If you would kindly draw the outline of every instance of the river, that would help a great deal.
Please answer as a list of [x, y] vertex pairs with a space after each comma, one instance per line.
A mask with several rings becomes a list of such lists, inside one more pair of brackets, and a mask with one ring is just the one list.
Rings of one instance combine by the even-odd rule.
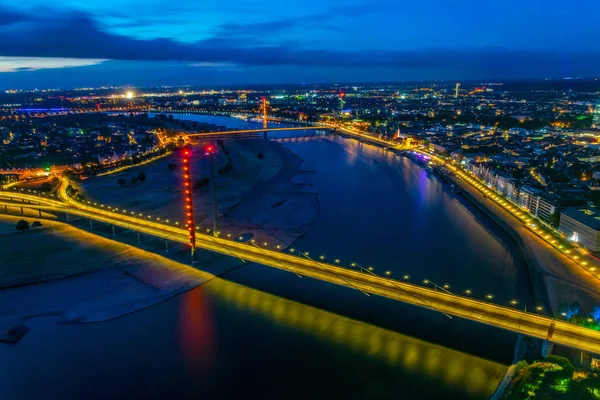
[[[192, 397], [225, 398], [422, 398], [483, 399], [490, 395], [512, 357], [516, 334], [372, 296], [257, 265], [250, 265], [233, 271], [194, 290], [150, 308], [100, 324], [56, 325], [51, 317], [28, 321], [33, 330], [16, 345], [0, 347], [0, 397], [4, 399], [53, 398], [185, 398]], [[517, 299], [519, 308], [533, 303], [525, 263], [511, 237], [439, 179], [407, 159], [352, 139], [301, 130], [270, 135], [305, 160], [303, 168], [309, 171], [294, 178], [319, 194], [320, 214], [293, 247], [330, 262], [357, 263], [383, 275], [387, 270], [393, 278], [421, 282], [425, 279], [454, 291], [472, 290], [472, 296], [483, 299], [489, 293], [501, 305]], [[187, 115], [183, 118], [239, 128], [261, 127], [259, 123], [221, 117]], [[35, 376], [36, 385], [26, 384]]]

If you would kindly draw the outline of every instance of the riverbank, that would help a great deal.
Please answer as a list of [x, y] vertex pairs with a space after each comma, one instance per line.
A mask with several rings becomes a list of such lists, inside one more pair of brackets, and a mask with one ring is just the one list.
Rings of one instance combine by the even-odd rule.
[[[2, 309], [0, 316], [0, 342], [13, 343], [21, 339], [30, 329], [24, 323], [29, 319], [42, 316], [60, 316], [59, 323], [90, 322], [106, 321], [153, 305], [189, 290], [211, 279], [212, 274], [194, 269], [162, 256], [98, 236], [59, 222], [43, 220], [43, 227], [25, 232], [17, 232], [13, 225], [21, 218], [1, 215], [0, 220], [0, 239], [3, 245], [0, 249], [0, 302]], [[36, 243], [33, 251], [30, 243]]]
[[[538, 305], [528, 308], [533, 311], [537, 311], [549, 315], [559, 315], [559, 305], [579, 301], [583, 309], [591, 309], [600, 303], [600, 292], [598, 288], [598, 280], [562, 253], [557, 252], [554, 248], [527, 230], [522, 223], [497, 204], [484, 196], [478, 191], [466, 182], [453, 176], [453, 181], [461, 187], [464, 192], [469, 193], [471, 201], [514, 238], [526, 257]], [[352, 133], [343, 131], [339, 134], [353, 138], [358, 141], [369, 143], [391, 151], [390, 142], [380, 143], [376, 140]], [[532, 307], [542, 307], [539, 309], [533, 310]]]
[[[307, 172], [301, 169], [302, 160], [279, 143], [260, 139], [231, 139], [224, 141], [210, 141], [217, 150], [215, 156], [215, 180], [217, 188], [218, 220], [218, 232], [233, 237], [243, 235], [262, 243], [266, 242], [274, 246], [286, 247], [304, 233], [304, 228], [317, 217], [319, 208], [317, 194], [304, 191], [304, 185], [293, 183], [291, 178]], [[181, 161], [179, 154], [173, 154], [153, 164], [137, 167], [108, 176], [90, 178], [80, 184], [80, 190], [86, 199], [163, 220], [182, 223], [186, 217], [182, 206]], [[213, 198], [210, 185], [211, 171], [210, 159], [203, 154], [208, 141], [194, 143], [191, 169], [195, 215], [195, 224], [203, 231], [212, 231]], [[132, 182], [142, 171], [147, 179], [143, 182]], [[118, 185], [119, 179], [123, 179], [123, 185]]]
[[559, 315], [559, 305], [579, 301], [584, 309], [591, 309], [600, 302], [600, 293], [597, 289], [597, 282], [595, 278], [561, 253], [557, 252], [548, 244], [529, 232], [523, 224], [506, 211], [463, 180], [453, 177], [453, 181], [457, 184], [478, 204], [486, 209], [494, 219], [498, 219], [511, 235], [513, 235], [523, 250], [530, 267], [531, 276], [537, 300], [543, 309], [538, 310], [548, 315]]

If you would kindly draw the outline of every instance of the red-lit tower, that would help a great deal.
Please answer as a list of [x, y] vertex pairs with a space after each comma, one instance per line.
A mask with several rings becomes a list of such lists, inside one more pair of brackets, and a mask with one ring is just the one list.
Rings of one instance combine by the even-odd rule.
[[192, 197], [191, 176], [191, 167], [190, 158], [192, 154], [192, 150], [185, 148], [182, 153], [183, 157], [183, 167], [184, 189], [184, 197], [186, 221], [185, 225], [189, 233], [189, 243], [191, 250], [191, 254], [192, 262], [194, 262], [196, 257], [196, 236], [194, 226], [194, 217]]

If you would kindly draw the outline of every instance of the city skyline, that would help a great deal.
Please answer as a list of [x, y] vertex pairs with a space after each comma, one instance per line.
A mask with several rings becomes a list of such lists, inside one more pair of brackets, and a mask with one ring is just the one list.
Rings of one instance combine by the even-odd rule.
[[119, 2], [60, 0], [51, 5], [35, 0], [19, 7], [0, 0], [0, 34], [11, 39], [0, 43], [0, 89], [12, 88], [97, 86], [110, 84], [146, 86], [165, 84], [216, 84], [361, 82], [442, 79], [448, 80], [558, 78], [580, 76], [597, 77], [600, 52], [595, 44], [600, 38], [594, 28], [593, 17], [600, 9], [598, 4], [565, 4], [555, 1], [523, 4], [512, 1], [498, 4], [463, 1], [450, 5], [439, 1], [415, 4], [381, 1], [377, 3], [326, 1], [305, 3], [302, 8], [271, 1], [252, 3], [233, 1], [226, 4], [166, 4], [159, 0], [141, 3], [131, 0]]

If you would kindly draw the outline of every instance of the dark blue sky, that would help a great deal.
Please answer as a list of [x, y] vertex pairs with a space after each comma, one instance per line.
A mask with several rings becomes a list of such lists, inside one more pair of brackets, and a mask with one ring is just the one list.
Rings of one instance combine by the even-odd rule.
[[250, 0], [191, 1], [141, 0], [29, 0], [22, 2], [0, 0], [0, 87], [66, 87], [109, 84], [155, 85], [164, 84], [294, 83], [436, 79], [475, 79], [532, 78], [600, 75], [600, 30], [596, 28], [600, 6], [599, 1], [513, 0], [496, 1], [476, 0], [347, 0], [258, 1]]

